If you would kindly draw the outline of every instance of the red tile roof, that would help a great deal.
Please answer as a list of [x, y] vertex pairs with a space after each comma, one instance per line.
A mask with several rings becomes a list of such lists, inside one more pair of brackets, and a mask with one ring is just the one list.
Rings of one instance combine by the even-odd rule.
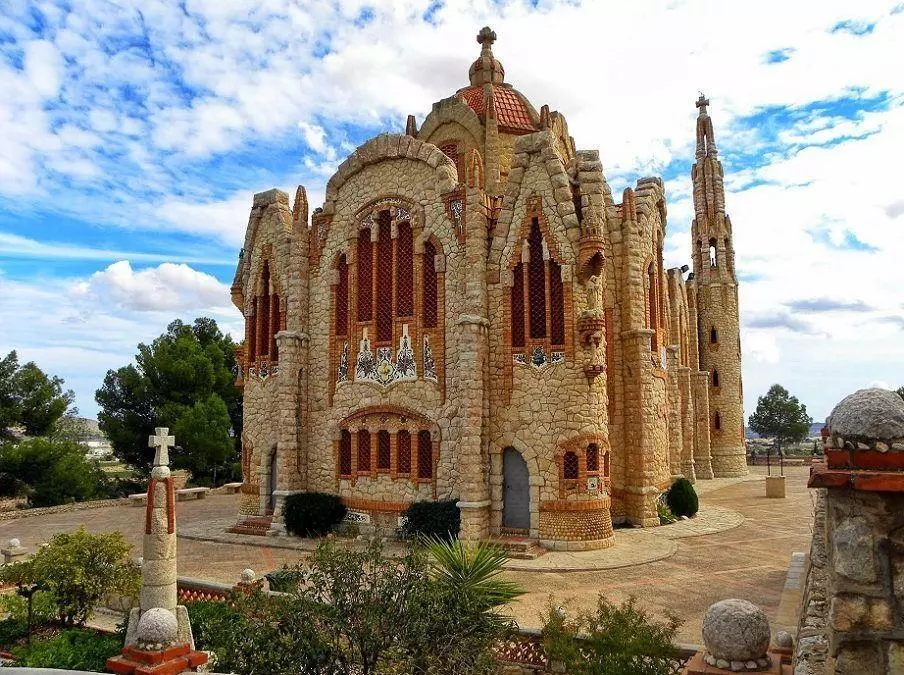
[[[512, 89], [497, 86], [493, 87], [494, 105], [500, 130], [518, 134], [528, 133], [536, 130], [536, 126], [532, 120], [526, 104], [516, 92]], [[482, 86], [475, 86], [462, 89], [457, 93], [481, 119], [485, 120], [484, 92]]]

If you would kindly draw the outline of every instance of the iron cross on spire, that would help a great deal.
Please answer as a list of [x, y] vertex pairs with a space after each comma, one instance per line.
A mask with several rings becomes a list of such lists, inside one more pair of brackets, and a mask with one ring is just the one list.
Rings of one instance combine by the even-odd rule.
[[488, 26], [486, 26], [481, 29], [477, 35], [477, 42], [482, 45], [488, 48], [495, 42], [497, 38], [496, 33]]
[[174, 436], [168, 435], [169, 428], [155, 428], [155, 435], [149, 437], [148, 446], [156, 449], [153, 466], [169, 466], [169, 459], [168, 452], [169, 448], [175, 445], [175, 440]]
[[707, 114], [707, 106], [710, 104], [710, 100], [705, 97], [705, 95], [701, 92], [699, 97], [695, 105], [700, 110], [700, 114], [703, 115]]

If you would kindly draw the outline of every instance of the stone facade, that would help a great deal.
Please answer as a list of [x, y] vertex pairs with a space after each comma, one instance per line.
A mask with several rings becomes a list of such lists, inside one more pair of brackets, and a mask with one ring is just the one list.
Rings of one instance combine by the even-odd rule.
[[[470, 85], [436, 104], [419, 129], [411, 116], [404, 135], [383, 134], [358, 147], [328, 182], [324, 204], [309, 215], [306, 191], [300, 186], [293, 204], [278, 190], [256, 194], [232, 294], [246, 321], [246, 341], [238, 353], [245, 406], [242, 515], [273, 515], [278, 530], [281, 499], [297, 490], [327, 491], [341, 495], [365, 528], [392, 529], [412, 501], [456, 498], [462, 513], [462, 538], [474, 539], [516, 531], [556, 548], [583, 549], [612, 545], [612, 522], [658, 525], [655, 500], [675, 475], [704, 478], [744, 472], [739, 349], [707, 344], [711, 324], [734, 345], [738, 337], [737, 284], [732, 263], [710, 266], [687, 281], [682, 270], [663, 270], [666, 205], [662, 179], [645, 178], [614, 202], [597, 151], [577, 151], [563, 115], [544, 106], [538, 111], [504, 79], [504, 69], [491, 50], [496, 35], [486, 28], [477, 36], [482, 51], [470, 70]], [[724, 215], [721, 176], [705, 106], [695, 177], [696, 232], [716, 233], [730, 252], [730, 225]], [[722, 386], [712, 388], [707, 370], [718, 367]]]

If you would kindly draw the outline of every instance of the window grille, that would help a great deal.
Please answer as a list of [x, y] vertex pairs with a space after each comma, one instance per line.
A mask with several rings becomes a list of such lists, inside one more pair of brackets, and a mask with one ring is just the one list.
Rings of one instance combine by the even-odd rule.
[[525, 343], [524, 336], [524, 296], [523, 273], [523, 265], [520, 261], [515, 267], [513, 271], [513, 281], [511, 301], [512, 311], [512, 341], [513, 347], [524, 347]]
[[528, 239], [529, 256], [528, 271], [530, 323], [530, 337], [533, 339], [546, 337], [546, 274], [542, 246], [542, 234], [540, 230], [538, 218], [533, 218], [530, 235]]
[[252, 363], [256, 360], [257, 354], [257, 333], [256, 328], [258, 305], [258, 297], [252, 298], [252, 315], [247, 321], [248, 326], [247, 330], [246, 345], [248, 353], [248, 364]]
[[346, 336], [348, 332], [348, 266], [345, 254], [342, 254], [339, 259], [338, 268], [338, 283], [336, 289], [336, 310], [335, 315], [336, 335]]
[[373, 262], [372, 246], [369, 229], [361, 229], [359, 233], [357, 244], [357, 314], [359, 322], [371, 321], [373, 317], [373, 299], [372, 272]]
[[433, 328], [437, 327], [438, 313], [437, 282], [437, 273], [435, 267], [436, 248], [434, 244], [428, 241], [424, 244], [423, 265], [423, 326], [429, 328]]
[[270, 295], [270, 273], [268, 263], [264, 263], [261, 279], [261, 293], [258, 300], [258, 304], [260, 324], [258, 331], [258, 353], [260, 356], [269, 357], [269, 350], [271, 341], [269, 333], [270, 329], [270, 312], [271, 308]]
[[377, 342], [392, 343], [392, 330], [393, 308], [392, 293], [393, 261], [390, 216], [388, 211], [381, 211], [378, 220], [379, 224], [377, 250], [377, 276], [376, 283], [377, 317], [376, 336]]
[[418, 435], [418, 478], [425, 479], [433, 478], [433, 456], [431, 435], [429, 431], [420, 431]]
[[411, 474], [411, 436], [407, 430], [400, 430], [397, 436], [397, 472], [400, 474]]
[[568, 451], [564, 454], [563, 461], [563, 478], [567, 480], [578, 478], [579, 473], [578, 456], [572, 451]]
[[587, 447], [586, 454], [587, 473], [595, 473], [599, 471], [599, 447], [595, 444], [591, 444]]
[[350, 476], [352, 472], [352, 462], [351, 439], [351, 435], [348, 430], [343, 429], [341, 433], [339, 449], [339, 470], [340, 476]]
[[401, 316], [413, 316], [413, 236], [410, 224], [402, 221], [398, 226], [396, 245], [397, 250], [396, 271], [396, 315]]
[[363, 429], [358, 431], [358, 467], [357, 465], [358, 472], [369, 472], [371, 465], [371, 458], [370, 435], [369, 431]]
[[270, 343], [269, 353], [272, 361], [278, 360], [278, 348], [276, 338], [276, 333], [280, 331], [281, 318], [281, 314], [279, 309], [280, 301], [278, 293], [271, 296], [271, 313], [270, 317], [271, 323], [269, 327]]
[[458, 147], [456, 143], [445, 143], [440, 146], [441, 151], [450, 159], [452, 160], [455, 165], [458, 178], [458, 182], [463, 182], [464, 175], [462, 159], [458, 151]]
[[389, 470], [391, 466], [390, 436], [388, 431], [384, 430], [380, 430], [377, 435], [377, 470]]
[[550, 308], [551, 312], [550, 321], [550, 335], [552, 345], [559, 346], [564, 346], [565, 340], [564, 295], [560, 265], [551, 259], [549, 265], [550, 293]]

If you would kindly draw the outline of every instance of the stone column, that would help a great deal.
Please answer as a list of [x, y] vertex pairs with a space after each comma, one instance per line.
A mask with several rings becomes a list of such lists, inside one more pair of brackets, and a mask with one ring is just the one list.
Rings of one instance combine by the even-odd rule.
[[848, 396], [834, 408], [826, 424], [825, 461], [812, 464], [809, 488], [821, 488], [824, 495], [816, 511], [813, 545], [804, 596], [804, 608], [799, 629], [801, 637], [795, 654], [794, 673], [802, 675], [830, 672], [840, 674], [875, 675], [904, 672], [904, 547], [904, 402], [895, 392], [879, 389], [865, 389]]
[[691, 373], [690, 368], [680, 367], [678, 373], [679, 391], [680, 395], [682, 438], [681, 471], [684, 476], [693, 482], [696, 478], [696, 470], [694, 458], [694, 443], [695, 431], [693, 410], [694, 412]]
[[678, 378], [680, 351], [678, 345], [669, 345], [667, 349], [667, 371], [668, 375], [667, 386], [668, 416], [668, 448], [670, 472], [673, 478], [682, 473], [681, 463], [682, 457], [683, 441], [681, 411], [681, 397]]
[[649, 397], [653, 384], [652, 363], [650, 357], [651, 341], [654, 331], [650, 329], [634, 329], [622, 333], [625, 369], [628, 373], [624, 381], [625, 401], [624, 407], [626, 462], [624, 497], [626, 518], [635, 525], [644, 527], [660, 525], [656, 505], [659, 490], [655, 484], [655, 473], [652, 466], [655, 456], [654, 440], [651, 431], [656, 422], [656, 415]]
[[696, 477], [700, 479], [713, 479], [710, 439], [710, 415], [708, 394], [709, 386], [709, 376], [707, 372], [700, 371], [692, 374], [693, 385], [694, 419], [696, 429], [693, 455]]
[[306, 333], [295, 331], [280, 331], [276, 336], [279, 354], [279, 366], [277, 398], [277, 450], [276, 463], [277, 477], [274, 495], [274, 512], [270, 531], [275, 534], [285, 533], [283, 517], [283, 507], [286, 496], [307, 488], [307, 460], [306, 456], [307, 436], [306, 363], [309, 338]]

